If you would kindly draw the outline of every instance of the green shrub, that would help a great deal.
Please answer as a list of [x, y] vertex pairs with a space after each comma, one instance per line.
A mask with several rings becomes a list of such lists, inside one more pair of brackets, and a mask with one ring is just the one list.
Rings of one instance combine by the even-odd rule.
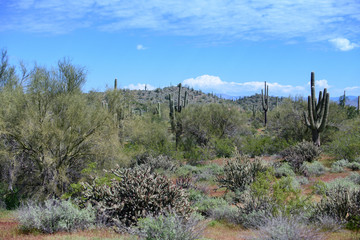
[[229, 223], [236, 224], [240, 223], [239, 222], [239, 212], [237, 208], [229, 205], [224, 205], [216, 207], [209, 212], [211, 212], [210, 215], [211, 218], [220, 221], [225, 221]]
[[203, 232], [205, 228], [204, 224], [201, 224], [202, 218], [198, 216], [193, 214], [187, 219], [174, 213], [164, 213], [157, 216], [149, 216], [138, 221], [137, 231], [136, 231], [140, 238], [144, 240], [192, 240], [199, 239]]
[[155, 157], [147, 153], [143, 153], [143, 154], [137, 156], [136, 159], [136, 164], [132, 164], [135, 165], [146, 165], [146, 166], [151, 168], [152, 170], [161, 169], [172, 172], [176, 171], [177, 167], [176, 161], [170, 157], [165, 155], [159, 155]]
[[360, 174], [356, 172], [355, 173], [351, 173], [350, 175], [346, 177], [346, 179], [354, 183], [359, 185], [360, 183]]
[[276, 239], [283, 240], [299, 240], [297, 239], [305, 240], [318, 240], [325, 239], [323, 235], [316, 229], [312, 228], [308, 226], [298, 217], [278, 216], [274, 217], [266, 218], [265, 224], [260, 226], [259, 227], [258, 231], [254, 232], [256, 237], [252, 239], [261, 240], [272, 240]]
[[326, 194], [316, 206], [312, 216], [312, 220], [316, 219], [320, 216], [326, 215], [332, 217], [341, 221], [347, 221], [351, 218], [356, 216], [360, 216], [360, 190], [354, 190], [345, 186], [337, 185], [326, 191]]
[[84, 189], [79, 204], [89, 203], [94, 206], [97, 211], [98, 218], [103, 219], [104, 223], [120, 227], [124, 225], [128, 226], [136, 223], [139, 218], [143, 218], [151, 214], [156, 214], [170, 208], [181, 216], [185, 216], [189, 215], [191, 211], [187, 195], [185, 191], [175, 186], [169, 179], [162, 175], [155, 172], [151, 172], [151, 168], [145, 168], [137, 167], [130, 169], [125, 169], [117, 168], [110, 171], [117, 177], [112, 179], [110, 185], [105, 184], [101, 185], [96, 184], [96, 180], [91, 183], [83, 183]]
[[216, 208], [217, 208], [229, 205], [228, 204], [225, 200], [221, 198], [217, 198], [205, 196], [203, 196], [203, 197], [194, 202], [193, 203], [193, 207], [201, 214], [205, 216], [207, 216], [211, 215], [211, 211]]
[[311, 142], [306, 142], [304, 141], [299, 143], [294, 146], [288, 148], [281, 152], [281, 155], [284, 159], [287, 162], [292, 166], [295, 171], [299, 171], [304, 162], [313, 162], [320, 154], [320, 149], [317, 147]]
[[351, 169], [353, 171], [355, 171], [360, 170], [360, 163], [356, 162], [352, 162], [348, 164], [347, 167]]
[[349, 161], [344, 159], [342, 159], [337, 161], [333, 163], [332, 162], [331, 168], [331, 172], [337, 173], [342, 172], [344, 171], [344, 167], [348, 167], [347, 166], [349, 163]]
[[80, 209], [74, 205], [69, 201], [50, 199], [41, 204], [28, 203], [20, 208], [18, 212], [18, 217], [20, 228], [24, 231], [29, 231], [36, 230], [47, 233], [52, 233], [60, 231], [73, 231], [79, 229], [85, 229], [91, 226], [95, 223], [95, 212], [93, 208], [89, 207], [83, 208], [85, 209]]
[[302, 167], [303, 170], [302, 171], [307, 173], [307, 175], [312, 176], [318, 176], [323, 175], [326, 171], [327, 170], [323, 164], [317, 161], [314, 161], [316, 162], [310, 163], [306, 162]]
[[332, 181], [327, 183], [327, 189], [328, 191], [334, 189], [338, 189], [336, 188], [342, 187], [353, 190], [358, 189], [359, 189], [360, 186], [351, 181], [347, 178], [336, 178], [336, 179]]
[[280, 178], [284, 176], [286, 177], [287, 176], [295, 176], [295, 174], [293, 170], [290, 165], [286, 162], [284, 163], [283, 163], [278, 167], [275, 166], [274, 168], [275, 174], [276, 177]]
[[333, 141], [327, 145], [326, 149], [329, 153], [338, 158], [343, 159], [347, 159], [351, 161], [355, 160], [356, 158], [360, 156], [360, 134], [358, 134], [360, 130], [359, 127], [360, 117], [353, 122], [348, 122], [342, 126], [343, 130], [336, 133], [333, 137]]
[[224, 139], [216, 139], [214, 144], [216, 156], [220, 158], [221, 157], [229, 158], [232, 157], [234, 150], [235, 150], [233, 140], [226, 138]]
[[2, 207], [8, 209], [6, 210], [11, 210], [15, 209], [20, 206], [20, 197], [17, 190], [16, 189], [12, 190], [9, 190], [8, 187], [5, 183], [0, 183], [0, 200]]
[[272, 154], [277, 153], [287, 147], [288, 147], [288, 143], [283, 139], [279, 138], [275, 138], [268, 136], [250, 136], [245, 139], [245, 140], [241, 149], [243, 153], [248, 154], [253, 157], [258, 156], [260, 156], [266, 154]]
[[225, 164], [224, 169], [224, 175], [219, 175], [216, 180], [218, 183], [219, 187], [224, 187], [234, 192], [239, 191], [237, 192], [242, 192], [247, 189], [254, 180], [259, 172], [265, 172], [268, 168], [266, 164], [259, 159], [251, 160], [245, 156], [237, 156], [235, 160], [230, 160]]

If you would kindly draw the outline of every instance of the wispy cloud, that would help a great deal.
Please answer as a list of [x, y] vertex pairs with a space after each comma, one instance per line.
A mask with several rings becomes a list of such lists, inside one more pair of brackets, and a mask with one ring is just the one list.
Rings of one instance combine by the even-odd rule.
[[146, 50], [147, 48], [142, 45], [143, 44], [138, 44], [136, 47], [137, 50]]
[[[14, 3], [4, 3], [3, 10], [4, 14], [0, 14], [1, 30], [16, 30], [36, 32], [63, 33], [81, 28], [94, 27], [104, 31], [114, 31], [130, 29], [143, 29], [175, 35], [200, 36], [212, 36], [222, 39], [246, 39], [250, 40], [273, 39], [289, 40], [302, 38], [311, 41], [326, 41], [330, 39], [334, 39], [338, 36], [355, 39], [359, 37], [360, 29], [360, 2], [353, 0], [325, 0], [321, 1], [315, 0], [236, 0], [232, 1], [222, 0], [207, 1], [153, 0], [146, 1], [138, 0], [129, 1], [121, 0], [83, 0], [77, 1], [61, 0], [21, 0]], [[351, 42], [349, 46], [341, 49], [351, 48]]]
[[130, 85], [124, 87], [125, 89], [136, 90], [145, 90], [145, 88], [148, 90], [154, 90], [155, 88], [155, 87], [149, 84], [139, 83], [135, 85], [134, 84], [130, 84]]
[[344, 38], [337, 38], [329, 40], [335, 47], [342, 51], [348, 51], [353, 49], [357, 47], [359, 47], [359, 45], [354, 43], [351, 43], [348, 39]]

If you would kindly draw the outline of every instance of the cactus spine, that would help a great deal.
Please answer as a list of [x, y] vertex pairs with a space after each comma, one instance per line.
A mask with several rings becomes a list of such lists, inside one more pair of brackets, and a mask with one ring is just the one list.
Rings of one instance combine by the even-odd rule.
[[315, 146], [320, 146], [320, 133], [324, 130], [328, 116], [329, 104], [329, 93], [327, 93], [327, 89], [325, 87], [323, 93], [320, 90], [319, 95], [318, 103], [316, 97], [314, 72], [311, 72], [311, 96], [308, 96], [308, 113], [304, 111], [304, 115], [305, 121], [306, 126], [311, 129], [312, 133], [312, 139]]
[[262, 103], [262, 107], [264, 111], [264, 125], [266, 128], [267, 122], [267, 113], [269, 105], [269, 101], [268, 94], [269, 88], [266, 84], [266, 80], [264, 86], [264, 90], [265, 91], [261, 90]]

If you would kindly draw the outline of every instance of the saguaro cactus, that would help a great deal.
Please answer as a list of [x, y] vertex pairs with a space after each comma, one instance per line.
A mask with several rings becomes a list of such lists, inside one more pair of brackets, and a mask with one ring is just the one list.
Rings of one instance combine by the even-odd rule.
[[358, 106], [357, 109], [359, 115], [360, 113], [360, 96], [358, 96]]
[[114, 88], [116, 91], [117, 87], [117, 79], [115, 77], [114, 84]]
[[267, 113], [269, 105], [269, 99], [268, 94], [269, 88], [266, 84], [266, 80], [265, 83], [264, 92], [262, 89], [261, 91], [262, 103], [262, 107], [264, 111], [264, 125], [266, 128], [267, 122]]
[[327, 89], [325, 87], [323, 93], [320, 90], [319, 95], [318, 101], [317, 103], [315, 88], [315, 81], [314, 72], [311, 72], [311, 96], [308, 96], [308, 113], [304, 111], [304, 115], [305, 121], [306, 126], [311, 129], [312, 133], [312, 138], [313, 142], [316, 146], [320, 146], [320, 133], [325, 129], [326, 123], [328, 117], [329, 103], [329, 93], [327, 93]]

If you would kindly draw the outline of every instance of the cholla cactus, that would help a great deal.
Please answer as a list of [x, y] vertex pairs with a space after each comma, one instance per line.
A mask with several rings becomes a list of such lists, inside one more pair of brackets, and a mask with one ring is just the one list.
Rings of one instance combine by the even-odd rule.
[[83, 183], [84, 190], [82, 199], [80, 203], [82, 206], [89, 202], [97, 211], [97, 216], [107, 224], [118, 227], [136, 224], [139, 218], [144, 218], [150, 214], [157, 214], [165, 210], [171, 209], [181, 216], [187, 217], [191, 212], [189, 203], [186, 192], [175, 185], [168, 179], [164, 176], [153, 172], [147, 167], [145, 168], [138, 167], [130, 169], [124, 169], [118, 168], [110, 171], [114, 176], [110, 184], [98, 184], [99, 181], [94, 180], [92, 183]]

